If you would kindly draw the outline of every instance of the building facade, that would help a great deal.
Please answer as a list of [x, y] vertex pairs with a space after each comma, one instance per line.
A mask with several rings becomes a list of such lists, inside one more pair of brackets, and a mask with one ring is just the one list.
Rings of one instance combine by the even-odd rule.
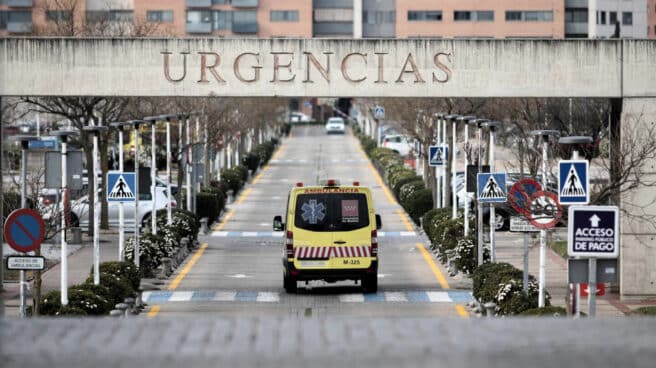
[[[110, 30], [128, 24], [146, 35], [185, 37], [277, 37], [300, 38], [523, 38], [606, 38], [614, 35], [618, 22], [620, 36], [633, 38], [656, 37], [656, 0], [508, 0], [504, 1], [484, 0], [273, 0], [0, 0], [0, 35], [15, 34], [52, 34], [53, 23], [71, 22], [71, 28], [81, 29], [97, 22]], [[55, 4], [74, 4], [67, 9], [58, 9]]]

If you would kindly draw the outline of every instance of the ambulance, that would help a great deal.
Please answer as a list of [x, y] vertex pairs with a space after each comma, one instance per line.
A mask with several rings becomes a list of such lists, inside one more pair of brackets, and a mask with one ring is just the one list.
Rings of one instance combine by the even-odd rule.
[[274, 231], [284, 231], [283, 272], [283, 284], [287, 293], [296, 293], [298, 281], [323, 280], [329, 283], [346, 280], [353, 280], [360, 283], [365, 292], [377, 292], [378, 250], [377, 232], [381, 227], [381, 217], [375, 213], [370, 189], [355, 182], [350, 186], [342, 186], [335, 180], [328, 180], [316, 186], [305, 186], [300, 182], [290, 190], [285, 216], [275, 216], [273, 220]]

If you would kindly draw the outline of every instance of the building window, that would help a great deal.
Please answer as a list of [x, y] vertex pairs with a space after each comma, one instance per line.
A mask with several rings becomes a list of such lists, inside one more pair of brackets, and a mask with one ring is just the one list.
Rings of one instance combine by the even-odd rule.
[[214, 23], [213, 27], [217, 30], [227, 30], [231, 29], [232, 17], [232, 12], [218, 10], [213, 12], [213, 17]]
[[110, 10], [108, 11], [87, 11], [86, 16], [87, 20], [91, 22], [100, 22], [104, 21], [115, 22], [133, 22], [133, 10]]
[[147, 20], [150, 22], [173, 22], [173, 11], [171, 10], [154, 10], [152, 11], [147, 11]]
[[257, 21], [257, 12], [255, 11], [234, 11], [232, 20], [233, 24], [236, 23], [256, 23]]
[[212, 13], [209, 11], [187, 11], [186, 23], [191, 24], [208, 23], [212, 23]]
[[454, 21], [494, 21], [494, 11], [454, 11]]
[[298, 10], [272, 10], [270, 13], [270, 22], [299, 22], [299, 14]]
[[565, 16], [565, 21], [569, 23], [587, 23], [588, 19], [588, 10], [584, 8], [572, 8], [570, 9], [566, 9]]
[[408, 21], [442, 21], [443, 17], [442, 16], [442, 11], [436, 10], [434, 11], [408, 11], [408, 16], [407, 14]]
[[230, 4], [231, 1], [229, 0], [212, 0], [212, 4], [215, 5], [219, 5]]
[[633, 21], [632, 12], [623, 12], [622, 15], [622, 24], [625, 25], [632, 25], [633, 23]]
[[520, 11], [506, 11], [506, 21], [522, 21], [522, 12]]
[[613, 25], [617, 23], [617, 12], [613, 11], [612, 11], [610, 12], [609, 13], [609, 24]]
[[3, 11], [0, 11], [0, 30], [3, 30], [7, 28], [7, 12]]
[[605, 25], [606, 23], [606, 12], [602, 11], [597, 11], [596, 19], [596, 23], [601, 25]]
[[374, 11], [368, 10], [370, 11], [363, 11], [363, 24], [374, 24], [395, 23], [396, 21], [396, 11]]
[[30, 11], [10, 11], [6, 13], [8, 14], [7, 19], [8, 22], [25, 23], [32, 22], [32, 12]]
[[70, 11], [56, 10], [46, 10], [46, 18], [48, 21], [59, 22], [64, 22], [71, 21], [72, 19], [72, 12]]
[[524, 20], [527, 21], [553, 21], [553, 12], [551, 11], [527, 11], [525, 12], [524, 13]]

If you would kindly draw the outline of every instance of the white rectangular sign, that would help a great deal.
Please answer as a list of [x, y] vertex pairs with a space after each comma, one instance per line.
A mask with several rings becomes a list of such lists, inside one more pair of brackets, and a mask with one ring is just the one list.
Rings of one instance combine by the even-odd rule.
[[43, 270], [45, 267], [45, 258], [38, 256], [7, 256], [7, 270]]
[[531, 224], [525, 217], [512, 216], [510, 219], [510, 232], [539, 232], [540, 229]]
[[569, 208], [568, 225], [568, 256], [572, 257], [595, 258], [617, 258], [619, 254], [619, 208], [616, 206], [572, 206]]

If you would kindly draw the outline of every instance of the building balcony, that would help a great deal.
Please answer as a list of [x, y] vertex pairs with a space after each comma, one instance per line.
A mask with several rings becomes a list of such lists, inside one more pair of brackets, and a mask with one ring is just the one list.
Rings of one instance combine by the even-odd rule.
[[28, 33], [32, 32], [33, 27], [33, 23], [31, 21], [21, 22], [8, 21], [7, 24], [7, 31], [11, 33]]
[[[258, 31], [258, 22], [238, 23], [233, 22], [232, 25], [232, 32], [236, 34], [256, 34]], [[233, 3], [234, 5], [234, 0]]]
[[10, 7], [32, 7], [33, 5], [33, 0], [6, 0], [5, 3]]
[[212, 23], [187, 23], [186, 26], [186, 33], [191, 34], [208, 34], [212, 33]]
[[186, 6], [189, 8], [208, 8], [212, 6], [212, 0], [186, 0]]
[[250, 7], [250, 8], [254, 7], [258, 7], [260, 1], [256, 0], [232, 0], [232, 6], [235, 7]]
[[588, 0], [566, 0], [565, 3], [565, 7], [568, 8], [588, 8]]
[[352, 36], [353, 32], [353, 22], [322, 22], [320, 23], [313, 23], [313, 30], [314, 36], [322, 37], [333, 36], [343, 36], [347, 35]]
[[586, 22], [569, 22], [565, 23], [565, 34], [588, 34], [588, 23]]
[[337, 9], [353, 9], [353, 0], [313, 0], [313, 9], [324, 9], [328, 8]]

